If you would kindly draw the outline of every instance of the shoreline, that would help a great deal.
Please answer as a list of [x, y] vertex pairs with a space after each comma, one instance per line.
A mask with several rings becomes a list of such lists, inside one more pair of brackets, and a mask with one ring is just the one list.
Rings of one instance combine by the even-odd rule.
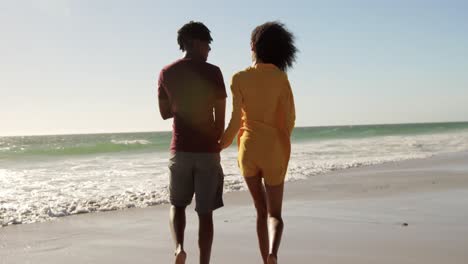
[[[336, 171], [310, 177], [309, 179], [287, 183], [285, 190], [284, 212], [285, 232], [279, 257], [281, 263], [418, 263], [465, 263], [468, 255], [465, 248], [468, 243], [467, 206], [468, 200], [468, 152], [440, 155], [429, 158], [394, 162]], [[168, 226], [168, 204], [153, 207], [71, 216], [47, 222], [11, 226], [0, 228], [0, 263], [88, 263], [170, 263], [172, 259], [172, 243]], [[225, 194], [225, 207], [215, 212], [215, 233], [212, 262], [226, 264], [242, 262], [251, 263], [260, 261], [255, 232], [255, 214], [249, 193], [243, 191]], [[189, 255], [188, 263], [194, 263], [198, 253], [196, 244], [197, 222], [192, 203], [187, 212], [186, 247]]]
[[[454, 153], [437, 154], [433, 154], [428, 157], [418, 157], [400, 160], [392, 161], [384, 161], [380, 163], [374, 164], [365, 164], [359, 165], [355, 167], [344, 168], [340, 168], [312, 175], [305, 179], [293, 179], [286, 182], [287, 185], [292, 184], [294, 185], [299, 184], [304, 181], [308, 181], [312, 179], [321, 179], [321, 177], [329, 177], [326, 175], [333, 175], [341, 173], [341, 172], [350, 170], [350, 172], [361, 169], [372, 168], [375, 166], [384, 166], [390, 164], [396, 163], [407, 162], [430, 159], [435, 157], [453, 155], [461, 155], [466, 152], [452, 152]], [[169, 201], [163, 201], [155, 204], [144, 207], [134, 206], [123, 208], [110, 209], [104, 208], [104, 210], [84, 211], [70, 214], [53, 216], [44, 221], [40, 221], [29, 223], [16, 222], [4, 225], [0, 225], [0, 230], [3, 228], [8, 228], [9, 226], [24, 225], [43, 223], [47, 223], [57, 221], [62, 218], [91, 214], [124, 211], [136, 209], [144, 209], [148, 208], [161, 206], [169, 204]], [[242, 187], [235, 188], [231, 190], [225, 191], [224, 196], [229, 195], [233, 193], [243, 192], [247, 191], [247, 187], [242, 183]]]

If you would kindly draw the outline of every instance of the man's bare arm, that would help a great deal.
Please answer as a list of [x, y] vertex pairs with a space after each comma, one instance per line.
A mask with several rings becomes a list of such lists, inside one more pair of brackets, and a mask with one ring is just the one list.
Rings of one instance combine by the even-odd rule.
[[173, 113], [172, 113], [170, 101], [167, 99], [165, 99], [159, 98], [159, 108], [161, 116], [164, 120], [166, 120], [173, 117]]
[[225, 122], [225, 118], [226, 100], [224, 99], [217, 99], [215, 103], [215, 107], [214, 111], [215, 115], [215, 126], [217, 134], [217, 139], [219, 140], [223, 134], [224, 132]]

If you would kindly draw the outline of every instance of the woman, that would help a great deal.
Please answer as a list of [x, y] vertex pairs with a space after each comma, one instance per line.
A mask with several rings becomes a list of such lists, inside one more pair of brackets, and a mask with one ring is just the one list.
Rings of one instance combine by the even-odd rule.
[[254, 202], [257, 213], [257, 232], [260, 250], [264, 263], [271, 264], [277, 264], [277, 255], [284, 224], [281, 216], [284, 185], [284, 181], [290, 156], [290, 138], [295, 120], [295, 109], [292, 91], [285, 71], [290, 68], [295, 60], [297, 49], [294, 43], [294, 36], [280, 22], [268, 22], [254, 29], [251, 36], [251, 45], [253, 65], [245, 70], [237, 73], [232, 77], [231, 87], [233, 98], [233, 107], [232, 118], [220, 142], [223, 149], [231, 145], [236, 134], [238, 141], [238, 163]]

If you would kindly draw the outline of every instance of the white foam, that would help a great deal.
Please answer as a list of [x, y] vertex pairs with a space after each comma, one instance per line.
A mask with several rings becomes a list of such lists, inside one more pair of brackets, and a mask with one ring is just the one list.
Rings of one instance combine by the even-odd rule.
[[139, 140], [112, 140], [110, 141], [114, 144], [125, 145], [147, 145], [151, 143], [150, 141], [141, 139], [137, 139]]
[[163, 203], [168, 200], [167, 187], [167, 158], [151, 154], [143, 155], [121, 156], [116, 155], [103, 157], [60, 160], [30, 164], [25, 163], [10, 165], [10, 168], [0, 170], [0, 218], [0, 225], [30, 223], [73, 214], [101, 211], [105, 211], [136, 207], [144, 207]]

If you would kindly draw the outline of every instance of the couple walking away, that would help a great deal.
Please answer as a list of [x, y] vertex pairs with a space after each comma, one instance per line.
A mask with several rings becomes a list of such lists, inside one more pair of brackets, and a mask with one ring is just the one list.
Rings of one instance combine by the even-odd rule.
[[184, 57], [165, 67], [160, 73], [158, 83], [158, 95], [160, 112], [163, 119], [173, 118], [173, 129], [169, 167], [170, 175], [170, 224], [175, 246], [175, 264], [185, 263], [187, 256], [184, 250], [184, 233], [186, 221], [185, 210], [195, 193], [196, 209], [199, 219], [199, 236], [200, 264], [209, 264], [213, 237], [213, 211], [223, 206], [223, 173], [220, 161], [220, 151], [230, 146], [236, 136], [238, 147], [238, 164], [252, 197], [257, 213], [257, 232], [260, 251], [264, 263], [276, 264], [284, 225], [282, 218], [282, 208], [284, 181], [290, 156], [290, 138], [295, 119], [294, 97], [285, 71], [294, 64], [297, 50], [294, 43], [294, 37], [281, 22], [268, 22], [255, 28], [251, 35], [252, 66], [235, 74], [232, 78], [231, 87], [233, 102], [232, 116], [226, 131], [224, 131], [225, 121], [226, 91], [222, 74], [218, 67], [206, 62], [210, 51], [211, 36], [210, 31], [203, 23], [191, 21], [179, 29], [177, 39], [180, 49], [186, 53]]

